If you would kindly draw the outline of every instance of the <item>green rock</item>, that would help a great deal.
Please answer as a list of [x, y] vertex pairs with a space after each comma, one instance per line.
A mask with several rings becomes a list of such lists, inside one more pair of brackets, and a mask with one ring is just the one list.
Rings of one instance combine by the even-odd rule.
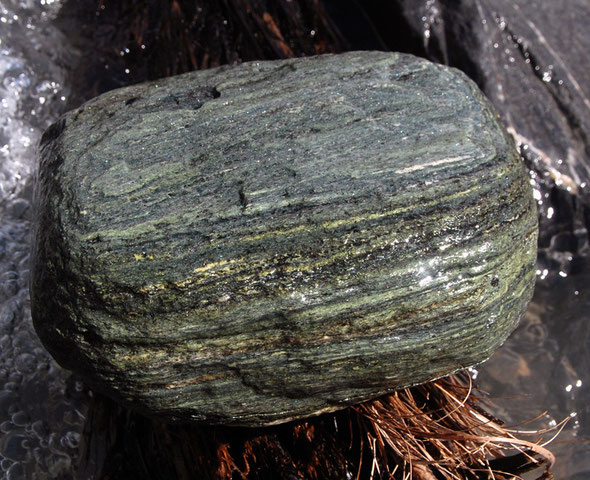
[[330, 411], [474, 365], [488, 358], [516, 326], [533, 292], [536, 245], [536, 211], [528, 177], [492, 108], [473, 83], [460, 72], [407, 55], [375, 52], [354, 52], [341, 55], [250, 63], [202, 71], [108, 92], [60, 118], [43, 136], [36, 199], [38, 216], [31, 297], [35, 326], [44, 344], [60, 364], [83, 375], [92, 386], [131, 407], [169, 421], [200, 421], [239, 425], [266, 425]]

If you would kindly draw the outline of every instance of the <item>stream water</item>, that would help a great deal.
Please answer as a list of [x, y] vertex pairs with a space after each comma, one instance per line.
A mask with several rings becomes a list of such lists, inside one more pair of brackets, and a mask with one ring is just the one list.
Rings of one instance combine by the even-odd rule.
[[27, 288], [29, 247], [31, 182], [35, 164], [36, 146], [43, 130], [63, 111], [68, 93], [66, 88], [68, 48], [63, 35], [50, 24], [60, 5], [54, 0], [22, 1], [2, 0], [0, 4], [0, 385], [0, 471], [3, 479], [72, 478], [72, 465], [75, 460], [83, 419], [84, 402], [73, 402], [68, 392], [68, 373], [59, 368], [44, 350], [34, 332], [31, 321]]
[[[60, 0], [0, 0], [0, 473], [3, 479], [76, 479], [75, 468], [80, 438], [88, 403], [88, 392], [83, 386], [53, 362], [36, 337], [31, 323], [28, 295], [28, 258], [31, 211], [30, 204], [31, 187], [36, 159], [36, 146], [43, 130], [64, 111], [73, 79], [68, 75], [79, 54], [52, 22], [60, 9]], [[556, 479], [580, 480], [590, 478], [590, 270], [586, 241], [580, 241], [574, 251], [563, 246], [556, 235], [550, 247], [539, 255], [536, 293], [522, 324], [505, 345], [485, 364], [477, 369], [478, 383], [494, 399], [496, 415], [514, 424], [541, 414], [534, 427], [552, 427], [565, 418], [571, 419], [551, 448], [557, 454]], [[533, 178], [545, 229], [560, 213], [549, 200], [549, 191]], [[581, 231], [580, 238], [586, 239], [586, 231]]]

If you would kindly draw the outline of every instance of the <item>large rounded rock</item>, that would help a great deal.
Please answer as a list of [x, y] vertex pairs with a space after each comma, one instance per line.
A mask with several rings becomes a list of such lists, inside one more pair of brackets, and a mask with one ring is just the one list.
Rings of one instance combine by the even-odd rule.
[[333, 410], [484, 361], [515, 327], [532, 293], [536, 247], [536, 213], [527, 175], [490, 106], [472, 82], [457, 71], [406, 55], [359, 51], [343, 55], [246, 64], [193, 73], [110, 92], [65, 115], [43, 136], [37, 189], [38, 229], [33, 256], [32, 306], [35, 325], [48, 350], [63, 366], [81, 373], [96, 388], [141, 411], [168, 419], [248, 425], [270, 424]]

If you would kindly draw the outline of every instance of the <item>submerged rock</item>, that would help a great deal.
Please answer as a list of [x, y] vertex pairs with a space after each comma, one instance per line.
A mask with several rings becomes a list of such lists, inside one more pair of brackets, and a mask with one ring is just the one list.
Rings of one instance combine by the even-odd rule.
[[82, 374], [97, 389], [142, 412], [167, 419], [261, 426], [341, 408], [409, 385], [423, 382], [485, 360], [515, 327], [533, 291], [536, 248], [536, 211], [527, 175], [490, 106], [474, 84], [457, 71], [406, 55], [357, 51], [344, 55], [250, 63], [187, 74], [106, 93], [63, 117], [43, 135], [36, 198], [38, 220], [32, 272], [32, 312], [37, 331], [49, 351], [64, 366]]

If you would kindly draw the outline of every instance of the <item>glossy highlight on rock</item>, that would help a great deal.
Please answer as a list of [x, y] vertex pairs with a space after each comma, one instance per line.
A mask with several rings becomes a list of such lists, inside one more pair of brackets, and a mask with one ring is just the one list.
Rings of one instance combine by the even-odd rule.
[[33, 257], [31, 296], [34, 324], [47, 349], [62, 365], [81, 374], [95, 388], [140, 411], [172, 421], [199, 421], [235, 425], [267, 425], [334, 410], [485, 361], [513, 330], [533, 293], [537, 230], [536, 212], [528, 177], [493, 110], [474, 84], [460, 72], [407, 55], [376, 52], [353, 52], [347, 54], [244, 64], [191, 73], [108, 92], [60, 118], [43, 136], [36, 194], [37, 228]]

